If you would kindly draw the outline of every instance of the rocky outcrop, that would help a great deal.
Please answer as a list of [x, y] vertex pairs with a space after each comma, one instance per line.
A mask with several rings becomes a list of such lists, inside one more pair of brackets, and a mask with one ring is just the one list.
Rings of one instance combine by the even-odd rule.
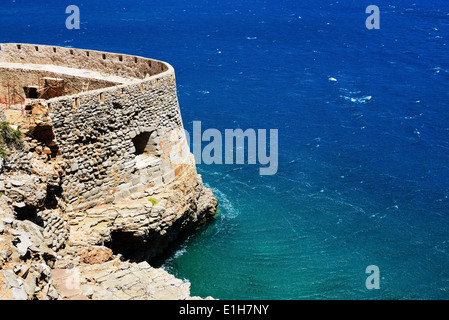
[[63, 299], [122, 300], [178, 300], [199, 299], [199, 297], [190, 297], [190, 283], [177, 279], [163, 270], [151, 267], [147, 262], [133, 263], [120, 261], [119, 257], [106, 263], [90, 265], [85, 265], [68, 269], [52, 269], [52, 276], [56, 289]]
[[[68, 254], [61, 257], [62, 251], [57, 253], [47, 246], [42, 228], [29, 221], [18, 221], [3, 211], [0, 221], [0, 300], [29, 300], [33, 299], [46, 300], [117, 300], [200, 299], [190, 296], [190, 283], [177, 279], [163, 270], [151, 267], [146, 261], [135, 263], [125, 261], [121, 255], [114, 255], [109, 248], [99, 246], [87, 248], [81, 252], [78, 261]], [[2, 197], [1, 208], [5, 208], [6, 197]]]
[[[190, 296], [190, 283], [177, 279], [163, 270], [151, 267], [145, 259], [161, 251], [182, 230], [186, 230], [200, 223], [199, 219], [206, 219], [210, 212], [205, 209], [202, 214], [189, 216], [189, 211], [182, 211], [184, 216], [179, 218], [175, 211], [180, 204], [172, 193], [157, 194], [157, 203], [153, 204], [146, 197], [100, 208], [88, 209], [82, 220], [73, 227], [59, 208], [55, 209], [34, 208], [28, 215], [18, 214], [17, 202], [5, 195], [0, 196], [0, 299], [39, 299], [43, 300], [64, 299], [198, 299]], [[113, 230], [122, 230], [125, 225], [130, 234], [115, 238]], [[194, 205], [201, 206], [211, 202], [201, 198], [211, 196], [206, 194], [198, 196], [201, 201]], [[13, 190], [27, 184], [12, 182], [13, 188], [5, 190]], [[108, 243], [115, 250], [98, 244], [112, 238]], [[165, 219], [161, 218], [160, 213], [168, 210], [170, 214]], [[130, 238], [135, 246], [130, 248]], [[88, 223], [89, 217], [96, 217]], [[149, 233], [153, 237], [150, 241]]]
[[211, 191], [203, 186], [201, 176], [188, 174], [181, 175], [170, 183], [135, 194], [116, 202], [75, 212], [62, 200], [60, 192], [54, 192], [59, 186], [63, 173], [58, 163], [35, 152], [25, 160], [17, 156], [24, 153], [19, 149], [10, 149], [11, 157], [6, 159], [0, 179], [1, 194], [0, 199], [0, 299], [199, 299], [190, 295], [190, 283], [177, 279], [163, 270], [151, 267], [146, 260], [161, 253], [175, 239], [184, 232], [188, 232], [203, 223], [215, 213], [217, 202]]
[[[0, 73], [0, 89], [6, 92], [17, 92], [26, 87], [47, 92], [49, 76], [58, 75], [57, 83], [77, 83], [75, 78], [79, 76], [81, 82], [100, 81], [104, 77], [114, 76], [115, 80], [93, 90], [71, 86], [66, 93], [61, 89], [57, 96], [28, 99], [21, 105], [9, 106], [0, 117], [9, 121], [17, 121], [11, 124], [22, 133], [20, 141], [6, 148], [5, 157], [0, 160], [0, 299], [190, 299], [190, 284], [150, 266], [147, 261], [160, 254], [179, 236], [195, 229], [214, 215], [218, 204], [211, 190], [204, 186], [201, 176], [197, 174], [194, 158], [190, 152], [184, 132], [177, 96], [174, 70], [169, 64], [146, 58], [76, 49], [20, 44], [0, 44], [0, 69], [7, 67], [7, 73]], [[30, 72], [30, 77], [22, 77], [24, 68], [38, 73]]]
[[159, 254], [174, 240], [182, 233], [187, 232], [203, 223], [214, 214], [217, 203], [215, 197], [202, 186], [201, 180], [197, 180], [190, 188], [199, 190], [195, 192], [184, 189], [186, 185], [179, 186], [180, 180], [176, 186], [166, 185], [160, 193], [144, 193], [136, 194], [131, 199], [126, 199], [110, 205], [104, 205], [89, 209], [82, 213], [70, 215], [71, 233], [67, 243], [72, 247], [83, 247], [101, 244], [109, 245], [114, 250], [135, 261], [147, 260]]
[[53, 281], [51, 277], [51, 267], [57, 259], [57, 255], [48, 245], [43, 233], [43, 228], [28, 220], [21, 221], [15, 219], [13, 210], [8, 210], [10, 203], [5, 195], [0, 198], [0, 299], [5, 300], [11, 299], [16, 300], [45, 299], [56, 299], [61, 298], [53, 285]]

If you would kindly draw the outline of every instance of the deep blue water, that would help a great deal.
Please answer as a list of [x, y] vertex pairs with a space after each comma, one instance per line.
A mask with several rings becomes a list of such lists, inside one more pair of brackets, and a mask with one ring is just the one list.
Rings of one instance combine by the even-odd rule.
[[[7, 0], [1, 4], [0, 41], [61, 45], [141, 55], [170, 62], [176, 70], [179, 99], [185, 128], [190, 132], [193, 121], [201, 121], [203, 129], [279, 129], [279, 169], [275, 176], [259, 176], [259, 165], [197, 165], [205, 183], [213, 189], [220, 203], [220, 214], [216, 220], [177, 245], [162, 265], [175, 275], [191, 282], [192, 294], [223, 299], [449, 299], [449, 60], [449, 3], [445, 1], [365, 1], [295, 0], [261, 1], [175, 0], [75, 1], [81, 12], [81, 30], [66, 30], [65, 25], [67, 2]], [[365, 286], [365, 267], [376, 264], [380, 270], [380, 290], [368, 290]], [[380, 7], [380, 30], [367, 30], [365, 7], [374, 3]]]

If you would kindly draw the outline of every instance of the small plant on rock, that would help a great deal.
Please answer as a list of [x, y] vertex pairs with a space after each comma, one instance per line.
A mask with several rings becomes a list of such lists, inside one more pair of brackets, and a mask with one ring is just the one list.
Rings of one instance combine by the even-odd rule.
[[153, 206], [157, 205], [158, 202], [155, 198], [151, 197], [148, 199], [152, 204]]
[[1, 122], [0, 125], [0, 132], [1, 144], [3, 145], [5, 144], [9, 146], [10, 145], [18, 146], [19, 145], [21, 140], [22, 134], [19, 128], [16, 129], [11, 126], [8, 122]]

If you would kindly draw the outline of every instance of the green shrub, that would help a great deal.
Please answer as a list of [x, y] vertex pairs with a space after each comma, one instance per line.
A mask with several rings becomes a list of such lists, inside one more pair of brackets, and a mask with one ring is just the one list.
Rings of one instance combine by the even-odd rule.
[[21, 133], [19, 129], [13, 129], [8, 122], [1, 122], [0, 125], [0, 134], [3, 141], [3, 143], [5, 143], [8, 145], [17, 143], [20, 139], [22, 134]]
[[7, 152], [4, 148], [0, 147], [0, 158], [6, 158], [7, 156]]

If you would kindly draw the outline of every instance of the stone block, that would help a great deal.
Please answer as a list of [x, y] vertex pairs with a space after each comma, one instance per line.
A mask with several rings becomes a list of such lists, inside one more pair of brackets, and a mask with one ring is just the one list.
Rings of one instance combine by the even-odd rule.
[[164, 183], [168, 183], [175, 178], [175, 171], [173, 170], [168, 171], [165, 175], [164, 173], [163, 178]]
[[163, 185], [164, 182], [163, 181], [161, 176], [154, 178], [153, 181], [155, 187], [159, 187], [159, 186]]

